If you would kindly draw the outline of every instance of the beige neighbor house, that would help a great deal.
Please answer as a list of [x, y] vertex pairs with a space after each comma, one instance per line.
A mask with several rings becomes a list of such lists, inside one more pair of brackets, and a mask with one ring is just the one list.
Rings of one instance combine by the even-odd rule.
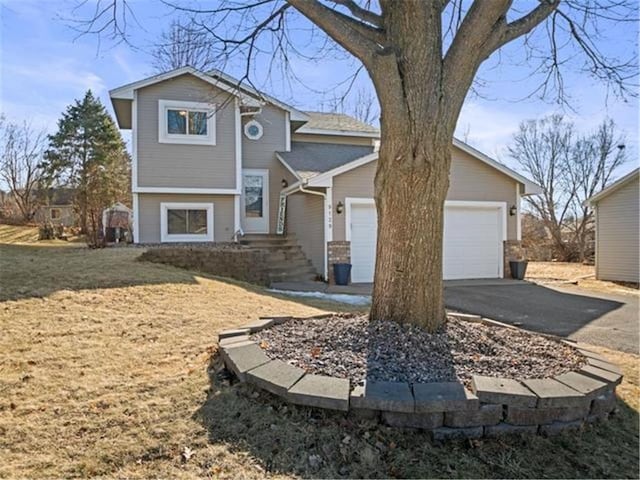
[[640, 184], [640, 169], [637, 168], [586, 201], [594, 208], [596, 221], [596, 278], [604, 280], [640, 282]]
[[[376, 238], [376, 212], [372, 194], [380, 131], [346, 115], [304, 112], [248, 87], [237, 87], [238, 81], [218, 71], [205, 73], [186, 67], [114, 89], [110, 93], [120, 128], [132, 130], [134, 242], [146, 244], [165, 242], [229, 242], [240, 238], [275, 242], [276, 235], [285, 234], [299, 245], [313, 274], [329, 279], [333, 263], [345, 261], [352, 263], [352, 282], [371, 282], [374, 270]], [[539, 186], [462, 142], [455, 140], [449, 192], [445, 208], [444, 273], [446, 279], [495, 278], [506, 276], [505, 260], [519, 253], [521, 230], [520, 197], [539, 193]]]

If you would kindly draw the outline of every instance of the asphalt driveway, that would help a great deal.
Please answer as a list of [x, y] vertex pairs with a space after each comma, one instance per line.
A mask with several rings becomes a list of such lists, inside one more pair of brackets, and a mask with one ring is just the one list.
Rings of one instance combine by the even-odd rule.
[[447, 307], [458, 311], [477, 314], [534, 331], [558, 335], [575, 340], [633, 353], [639, 353], [639, 308], [638, 295], [610, 294], [590, 291], [576, 287], [549, 287], [523, 282], [523, 283], [499, 285], [493, 284], [464, 285], [459, 286], [451, 285], [444, 290]]

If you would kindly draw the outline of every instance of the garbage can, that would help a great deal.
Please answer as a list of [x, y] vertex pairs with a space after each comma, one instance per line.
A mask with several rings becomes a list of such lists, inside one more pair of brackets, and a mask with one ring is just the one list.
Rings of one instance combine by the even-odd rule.
[[520, 261], [511, 261], [509, 262], [511, 277], [515, 279], [522, 280], [525, 278], [526, 271], [528, 262], [525, 260]]
[[349, 281], [350, 273], [352, 265], [347, 263], [337, 263], [333, 265], [335, 282], [338, 285], [348, 285]]

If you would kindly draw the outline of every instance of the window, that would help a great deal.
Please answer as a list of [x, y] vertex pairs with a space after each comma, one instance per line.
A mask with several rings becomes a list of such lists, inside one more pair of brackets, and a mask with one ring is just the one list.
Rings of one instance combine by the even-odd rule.
[[215, 145], [215, 105], [205, 103], [159, 100], [159, 143], [166, 143], [197, 144]]
[[50, 211], [50, 217], [52, 220], [56, 220], [60, 218], [61, 217], [61, 213], [60, 209], [56, 208], [51, 208]]
[[260, 139], [263, 135], [263, 127], [259, 122], [255, 120], [251, 120], [244, 125], [244, 132], [246, 137], [252, 140], [256, 140]]
[[161, 242], [182, 242], [213, 241], [213, 203], [161, 203]]

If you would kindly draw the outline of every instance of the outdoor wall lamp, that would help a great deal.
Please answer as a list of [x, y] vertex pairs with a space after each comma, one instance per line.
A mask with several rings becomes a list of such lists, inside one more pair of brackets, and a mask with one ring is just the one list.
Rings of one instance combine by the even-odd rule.
[[282, 189], [283, 188], [289, 187], [288, 186], [288, 182], [287, 180], [283, 178], [281, 182]]
[[342, 214], [344, 209], [344, 205], [340, 200], [336, 206], [336, 213], [338, 214]]
[[513, 204], [510, 208], [509, 212], [510, 216], [515, 216], [517, 213], [517, 207], [514, 205]]

